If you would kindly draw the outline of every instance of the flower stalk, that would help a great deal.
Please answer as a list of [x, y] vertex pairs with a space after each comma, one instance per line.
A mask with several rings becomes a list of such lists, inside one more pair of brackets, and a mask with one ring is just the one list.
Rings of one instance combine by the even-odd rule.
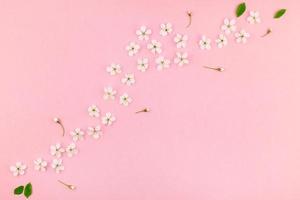
[[264, 34], [260, 37], [264, 37], [270, 34], [272, 31], [270, 28], [268, 28], [265, 34]]
[[206, 66], [202, 66], [205, 68], [210, 69], [221, 72], [225, 70], [224, 68], [220, 67], [216, 67]]
[[192, 22], [192, 12], [191, 11], [187, 11], [188, 20], [188, 24], [187, 24], [186, 28], [190, 27]]
[[61, 120], [62, 119], [60, 119], [56, 117], [52, 119], [54, 120], [53, 121], [61, 126], [62, 130], [62, 135], [63, 137], [65, 133], [65, 129], [63, 124]]
[[76, 188], [76, 186], [69, 184], [66, 183], [60, 180], [58, 180], [58, 182], [65, 186], [69, 189], [71, 190], [75, 190]]
[[135, 113], [137, 114], [138, 113], [146, 112], [150, 112], [150, 109], [148, 108], [144, 108], [144, 109], [136, 111]]

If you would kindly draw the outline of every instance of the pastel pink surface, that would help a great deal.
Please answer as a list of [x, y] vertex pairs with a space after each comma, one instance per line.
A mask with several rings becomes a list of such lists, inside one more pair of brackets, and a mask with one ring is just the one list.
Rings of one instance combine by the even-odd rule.
[[[201, 51], [196, 43], [203, 33], [214, 40], [220, 31], [220, 25], [225, 17], [234, 17], [234, 8], [241, 1], [202, 1], [196, 0], [178, 1], [146, 0], [110, 1], [91, 0], [81, 1], [55, 0], [49, 1], [34, 1], [0, 0], [0, 45], [1, 65], [0, 85], [1, 97], [0, 128], [1, 132], [0, 149], [0, 199], [19, 199], [12, 194], [12, 189], [18, 185], [32, 182], [34, 191], [33, 200], [93, 199], [158, 200], [172, 199], [239, 200], [300, 200], [300, 150], [299, 103], [300, 99], [299, 26], [299, 1], [247, 1], [248, 9], [260, 11], [262, 23], [257, 25], [249, 25], [245, 19], [248, 13], [237, 20], [238, 29], [243, 28], [252, 34], [247, 44], [236, 44], [231, 35], [227, 48], [221, 49], [214, 48], [210, 51]], [[45, 174], [33, 171], [33, 160], [41, 156], [50, 161], [49, 146], [59, 141], [66, 145], [71, 141], [68, 133], [76, 127], [84, 128], [100, 123], [100, 119], [94, 119], [88, 116], [87, 107], [92, 104], [98, 104], [102, 114], [109, 111], [116, 115], [118, 121], [112, 127], [104, 128], [104, 137], [97, 142], [89, 138], [78, 143], [80, 153], [72, 159], [64, 157], [65, 171], [61, 174], [55, 174], [51, 168]], [[153, 60], [154, 56], [147, 52], [144, 42], [139, 42], [144, 48], [136, 57], [127, 57], [125, 47], [129, 41], [137, 41], [135, 30], [141, 25], [148, 25], [154, 33], [153, 38], [163, 42], [163, 55], [173, 60], [176, 50], [172, 40], [175, 33], [183, 33], [189, 36], [187, 48], [190, 58], [190, 65], [181, 68], [172, 64], [170, 69], [160, 72], [156, 71]], [[123, 107], [116, 102], [106, 102], [102, 99], [103, 87], [108, 85], [115, 87], [119, 93], [127, 92], [133, 97], [133, 103], [128, 107]], [[105, 71], [106, 66], [112, 62], [121, 63], [124, 72], [133, 72], [136, 76], [136, 84], [130, 88], [120, 83], [121, 76], [111, 77]], [[25, 176], [14, 178], [9, 171], [9, 166], [20, 160], [30, 167]], [[144, 55], [151, 59], [149, 72], [143, 73], [136, 71], [136, 59]], [[175, 28], [172, 36], [164, 38], [158, 35], [159, 25], [164, 22], [171, 22]], [[56, 116], [62, 117], [68, 135], [62, 139], [60, 129], [51, 119]], [[279, 20], [272, 19], [273, 11], [284, 7], [288, 10], [285, 16]], [[78, 186], [77, 191], [69, 191], [57, 182], [57, 178]], [[220, 65], [227, 69], [221, 73], [202, 68], [203, 65]], [[187, 18], [185, 13], [188, 9], [193, 12], [192, 26], [186, 30]], [[146, 105], [153, 111], [137, 115], [133, 113]], [[270, 27], [274, 31], [265, 38], [259, 37]]]

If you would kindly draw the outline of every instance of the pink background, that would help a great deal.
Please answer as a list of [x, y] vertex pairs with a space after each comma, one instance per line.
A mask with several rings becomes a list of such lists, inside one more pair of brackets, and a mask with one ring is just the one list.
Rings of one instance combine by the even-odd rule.
[[[236, 44], [231, 36], [227, 47], [223, 49], [214, 48], [210, 51], [200, 51], [197, 43], [202, 33], [215, 40], [224, 17], [234, 17], [234, 9], [240, 0], [219, 1], [215, 0], [155, 1], [138, 0], [118, 1], [84, 0], [45, 0], [0, 0], [0, 88], [1, 94], [0, 111], [0, 199], [21, 199], [12, 195], [12, 188], [32, 181], [34, 192], [31, 199], [38, 200], [92, 199], [127, 200], [203, 199], [208, 200], [300, 200], [300, 139], [299, 114], [300, 91], [299, 86], [300, 2], [295, 0], [284, 1], [274, 0], [259, 1], [247, 0], [248, 10], [257, 10], [261, 12], [262, 24], [249, 26], [245, 19], [248, 13], [238, 19], [238, 29], [243, 28], [252, 34], [246, 45]], [[44, 174], [33, 170], [33, 160], [40, 156], [50, 161], [49, 146], [57, 141], [66, 145], [71, 141], [68, 134], [64, 139], [60, 135], [60, 128], [51, 121], [56, 115], [62, 118], [68, 132], [76, 127], [85, 128], [99, 123], [101, 119], [93, 119], [87, 115], [87, 106], [96, 103], [103, 113], [110, 111], [117, 116], [117, 123], [106, 129], [104, 139], [97, 141], [88, 138], [78, 144], [80, 152], [75, 158], [64, 158], [65, 170], [62, 174], [55, 174], [51, 168]], [[170, 69], [158, 73], [154, 67], [153, 56], [144, 49], [135, 57], [129, 58], [124, 49], [128, 42], [136, 41], [135, 30], [144, 23], [154, 31], [153, 38], [163, 42], [163, 55], [172, 58], [176, 50], [172, 41], [174, 33], [187, 33], [189, 38], [187, 49], [191, 64], [182, 68], [173, 65]], [[127, 92], [133, 97], [133, 103], [128, 107], [123, 107], [116, 102], [106, 102], [102, 101], [103, 89], [105, 85], [113, 85], [119, 93]], [[112, 62], [121, 63], [124, 72], [135, 72], [136, 84], [130, 88], [120, 84], [121, 76], [111, 77], [105, 71], [105, 67]], [[14, 178], [7, 168], [18, 160], [22, 161], [30, 167], [25, 176]], [[150, 70], [145, 73], [137, 72], [135, 60], [143, 55], [151, 59]], [[163, 38], [158, 35], [159, 23], [172, 22], [175, 29], [171, 37]], [[285, 16], [279, 20], [272, 19], [273, 11], [284, 7], [288, 10]], [[79, 188], [72, 192], [57, 183], [57, 178], [74, 184]], [[201, 65], [219, 65], [227, 69], [222, 73], [204, 69]], [[185, 13], [189, 9], [194, 14], [192, 26], [186, 30], [187, 17]], [[145, 106], [151, 107], [152, 112], [137, 115], [133, 112]], [[274, 33], [264, 38], [260, 37], [270, 26]]]

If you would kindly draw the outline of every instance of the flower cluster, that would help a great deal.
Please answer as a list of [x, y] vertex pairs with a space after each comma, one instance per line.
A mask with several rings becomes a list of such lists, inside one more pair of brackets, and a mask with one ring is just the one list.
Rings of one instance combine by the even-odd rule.
[[[167, 69], [173, 64], [180, 66], [183, 66], [189, 64], [188, 53], [184, 51], [177, 51], [186, 48], [188, 40], [188, 36], [185, 34], [177, 33], [172, 37], [172, 41], [177, 50], [172, 61], [163, 55], [163, 45], [158, 39], [152, 38], [152, 30], [143, 24], [139, 29], [136, 30], [137, 40], [139, 41], [131, 41], [125, 48], [129, 57], [134, 57], [139, 53], [143, 47], [154, 56], [153, 60], [156, 65], [156, 70], [161, 71]], [[80, 128], [76, 128], [70, 132], [71, 139], [72, 141], [65, 147], [59, 143], [54, 144], [50, 146], [50, 154], [52, 157], [51, 166], [56, 173], [60, 173], [64, 170], [63, 159], [62, 159], [65, 153], [67, 157], [73, 157], [79, 153], [77, 146], [80, 141], [84, 140], [87, 131], [87, 135], [94, 139], [99, 139], [104, 135], [100, 125], [88, 126], [86, 131]], [[237, 30], [236, 19], [225, 18], [222, 25], [221, 24], [220, 32], [215, 40], [215, 43], [218, 48], [222, 48], [228, 45], [228, 37], [233, 34], [237, 43], [246, 43], [250, 36], [250, 34], [244, 29]], [[101, 116], [100, 110], [97, 105], [90, 105], [87, 110], [90, 117], [95, 118], [101, 117], [102, 124], [106, 127], [110, 126], [116, 121], [116, 117], [111, 112], [107, 112]], [[13, 176], [20, 176], [25, 174], [28, 166], [21, 162], [17, 162], [9, 168]], [[136, 59], [136, 66], [138, 71], [142, 72], [146, 72], [149, 68], [150, 59], [144, 56]], [[117, 76], [123, 73], [123, 69], [120, 64], [113, 63], [106, 67], [106, 73], [112, 76]], [[48, 161], [41, 157], [39, 157], [33, 161], [35, 171], [46, 172], [48, 165]], [[105, 100], [115, 100], [119, 92], [111, 86], [107, 86], [102, 90], [104, 91], [103, 98]], [[173, 27], [171, 23], [164, 23], [160, 25], [159, 37], [165, 37], [173, 35]], [[121, 79], [121, 83], [125, 86], [133, 86], [136, 82], [134, 73], [124, 73]], [[213, 47], [211, 39], [205, 35], [202, 35], [198, 43], [201, 50], [209, 50]], [[126, 92], [122, 92], [119, 97], [119, 104], [123, 106], [128, 106], [133, 102], [132, 97]], [[246, 21], [251, 24], [256, 24], [261, 22], [259, 12], [255, 11], [250, 11]], [[147, 44], [139, 44], [142, 42]], [[58, 122], [58, 119], [54, 121]]]

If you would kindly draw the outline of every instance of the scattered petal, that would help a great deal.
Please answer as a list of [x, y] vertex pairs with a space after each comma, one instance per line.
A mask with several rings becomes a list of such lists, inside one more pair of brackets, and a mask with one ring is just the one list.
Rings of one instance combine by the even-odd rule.
[[148, 40], [150, 35], [151, 35], [151, 30], [147, 28], [147, 27], [143, 25], [144, 26], [139, 27], [141, 28], [137, 30], [136, 33], [138, 37], [139, 40]]
[[186, 35], [176, 34], [175, 38], [174, 36], [174, 41], [176, 45], [177, 48], [184, 48], [186, 47], [186, 43], [188, 39], [188, 36]]
[[134, 74], [125, 74], [124, 78], [121, 79], [121, 82], [126, 85], [130, 86], [134, 84], [135, 82]]
[[120, 104], [126, 106], [128, 106], [132, 101], [131, 97], [128, 97], [130, 96], [126, 93], [125, 93], [121, 96], [120, 97]]
[[142, 59], [138, 59], [137, 64], [137, 69], [142, 72], [145, 72], [148, 68], [148, 58], [140, 58]]
[[235, 32], [236, 42], [239, 43], [245, 43], [247, 42], [247, 38], [251, 37], [249, 36], [251, 35], [244, 30], [242, 30], [240, 31], [236, 33]]
[[170, 64], [170, 60], [166, 59], [162, 56], [159, 57], [155, 60], [157, 65], [157, 70], [161, 71], [162, 70], [168, 68], [169, 68]]
[[147, 47], [152, 53], [156, 54], [160, 54], [162, 51], [161, 47], [161, 43], [155, 40], [152, 40], [147, 46]]
[[109, 111], [108, 114], [107, 112], [103, 118], [102, 116], [102, 123], [107, 126], [113, 125], [112, 124], [116, 119]]
[[211, 41], [211, 40], [204, 35], [203, 35], [200, 41], [199, 40], [199, 45], [202, 50], [210, 50], [211, 48], [211, 43], [210, 45]]
[[138, 53], [138, 52], [140, 48], [140, 47], [137, 43], [133, 42], [130, 42], [129, 45], [126, 46], [126, 50], [128, 51], [128, 55], [131, 56], [133, 56]]
[[189, 63], [188, 56], [188, 54], [186, 53], [182, 53], [178, 52], [177, 51], [176, 56], [174, 60], [174, 63], [180, 66], [181, 66], [185, 65]]
[[77, 141], [85, 139], [84, 138], [84, 134], [86, 134], [82, 131], [81, 130], [80, 128], [76, 128], [73, 132], [72, 130], [71, 133], [70, 133], [72, 137], [73, 141], [77, 142]]
[[163, 23], [165, 24], [161, 24], [160, 28], [161, 26], [160, 35], [165, 36], [169, 35], [172, 31], [172, 24], [170, 23]]
[[100, 113], [100, 112], [99, 108], [95, 105], [92, 105], [88, 107], [88, 112], [91, 117], [99, 117]]

